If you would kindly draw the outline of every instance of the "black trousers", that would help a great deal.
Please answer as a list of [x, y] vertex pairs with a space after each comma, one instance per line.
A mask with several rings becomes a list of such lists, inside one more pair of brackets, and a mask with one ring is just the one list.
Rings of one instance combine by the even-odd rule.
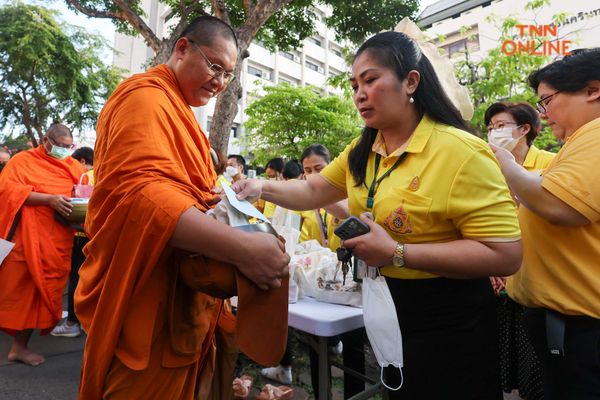
[[89, 242], [89, 238], [83, 237], [75, 236], [71, 259], [71, 269], [69, 274], [68, 291], [68, 315], [67, 320], [71, 323], [80, 323], [75, 313], [74, 306], [74, 293], [78, 283], [79, 279], [78, 271], [85, 260], [85, 257], [83, 253], [83, 247]]
[[[388, 391], [389, 399], [414, 400], [438, 400], [442, 399], [479, 400], [499, 400], [503, 398], [500, 387], [495, 296], [488, 278], [464, 280], [441, 278], [413, 280], [386, 278], [395, 306], [402, 334], [404, 366], [402, 370], [403, 376], [403, 386], [397, 391]], [[390, 387], [397, 387], [400, 382], [400, 370], [389, 366], [384, 372], [386, 381]]]
[[525, 308], [524, 319], [524, 325], [542, 365], [542, 370], [544, 393], [545, 400], [600, 400], [600, 320], [589, 317], [563, 315], [565, 322], [564, 355], [552, 355], [547, 348], [546, 323], [546, 309], [536, 308]]

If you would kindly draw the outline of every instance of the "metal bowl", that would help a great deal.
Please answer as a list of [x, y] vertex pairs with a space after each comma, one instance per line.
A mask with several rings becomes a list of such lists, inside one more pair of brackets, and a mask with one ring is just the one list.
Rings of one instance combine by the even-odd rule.
[[266, 223], [262, 223], [250, 224], [237, 226], [234, 228], [247, 232], [261, 232], [268, 233], [272, 234], [276, 236], [279, 236], [277, 232], [275, 230], [270, 223]]

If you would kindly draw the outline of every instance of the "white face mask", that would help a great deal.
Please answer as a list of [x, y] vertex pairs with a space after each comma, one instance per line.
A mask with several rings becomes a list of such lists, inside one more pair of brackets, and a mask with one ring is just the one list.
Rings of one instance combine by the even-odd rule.
[[512, 133], [514, 128], [507, 127], [497, 129], [492, 129], [488, 134], [488, 142], [497, 146], [505, 149], [511, 152], [525, 135], [523, 135], [517, 138], [513, 138]]
[[239, 173], [237, 168], [232, 166], [227, 166], [223, 174], [224, 177], [230, 182], [234, 181], [233, 180], [233, 177]]
[[[362, 285], [363, 317], [367, 335], [381, 369], [381, 374], [380, 379], [383, 385], [387, 388], [395, 391], [400, 389], [403, 383], [402, 371], [403, 363], [403, 358], [402, 337], [394, 303], [390, 292], [384, 277], [380, 276], [374, 279], [367, 277], [363, 278]], [[389, 387], [383, 380], [383, 368], [391, 365], [400, 369], [401, 379], [400, 385], [396, 388]]]

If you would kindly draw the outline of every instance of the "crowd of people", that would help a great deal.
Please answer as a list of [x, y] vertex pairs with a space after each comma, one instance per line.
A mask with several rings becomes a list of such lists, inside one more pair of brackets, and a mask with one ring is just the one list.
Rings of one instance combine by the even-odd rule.
[[[230, 393], [231, 388], [218, 387], [210, 359], [227, 302], [196, 290], [182, 301], [177, 290], [183, 285], [178, 262], [182, 251], [230, 265], [263, 291], [275, 290], [288, 282], [290, 256], [275, 235], [238, 230], [205, 215], [219, 200], [216, 180], [231, 186], [239, 198], [255, 202], [269, 218], [277, 206], [301, 212], [301, 240], [312, 239], [333, 250], [343, 246], [385, 278], [402, 333], [403, 369], [388, 365], [383, 372], [390, 399], [502, 399], [502, 390], [519, 389], [523, 399], [600, 399], [600, 245], [600, 172], [594, 166], [600, 144], [600, 48], [575, 52], [532, 73], [528, 82], [538, 96], [537, 110], [527, 103], [495, 102], [485, 113], [489, 144], [477, 137], [417, 42], [402, 32], [382, 32], [365, 41], [353, 57], [350, 80], [354, 103], [365, 124], [361, 134], [332, 161], [328, 149], [317, 143], [306, 148], [299, 161], [275, 157], [265, 165], [264, 179], [251, 179], [244, 157], [236, 154], [221, 157], [212, 150], [190, 107], [204, 106], [233, 80], [238, 56], [237, 38], [230, 26], [213, 16], [195, 18], [176, 40], [168, 61], [121, 82], [98, 117], [96, 149], [73, 149], [73, 134], [64, 124], [51, 125], [38, 147], [12, 156], [0, 150], [0, 235], [5, 239], [12, 229], [15, 246], [0, 266], [0, 329], [14, 337], [7, 359], [37, 366], [45, 359], [27, 346], [33, 330], [70, 338], [87, 333], [79, 391], [81, 399], [192, 399], [200, 393]], [[363, 329], [330, 341], [354, 370], [364, 370]], [[93, 185], [84, 228], [70, 219], [78, 185]], [[360, 217], [370, 232], [342, 242], [332, 231], [350, 215]], [[263, 376], [289, 385], [293, 380], [290, 346], [278, 365], [262, 371]], [[564, 145], [556, 155], [534, 146], [543, 120]], [[364, 383], [346, 378], [345, 398], [362, 391]], [[61, 322], [63, 290], [68, 286], [68, 318]]]

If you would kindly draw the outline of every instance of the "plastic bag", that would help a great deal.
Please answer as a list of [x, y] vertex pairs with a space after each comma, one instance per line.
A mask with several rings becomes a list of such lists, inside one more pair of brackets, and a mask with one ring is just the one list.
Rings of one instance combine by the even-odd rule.
[[273, 228], [277, 231], [277, 233], [285, 239], [285, 243], [286, 253], [293, 258], [295, 249], [300, 237], [300, 230], [294, 227], [294, 212], [277, 206], [274, 213], [272, 221]]
[[[79, 183], [74, 186], [74, 198], [90, 198], [92, 194], [94, 186], [89, 183], [89, 177], [86, 172], [80, 176]], [[84, 182], [84, 178], [87, 178], [85, 185]]]

